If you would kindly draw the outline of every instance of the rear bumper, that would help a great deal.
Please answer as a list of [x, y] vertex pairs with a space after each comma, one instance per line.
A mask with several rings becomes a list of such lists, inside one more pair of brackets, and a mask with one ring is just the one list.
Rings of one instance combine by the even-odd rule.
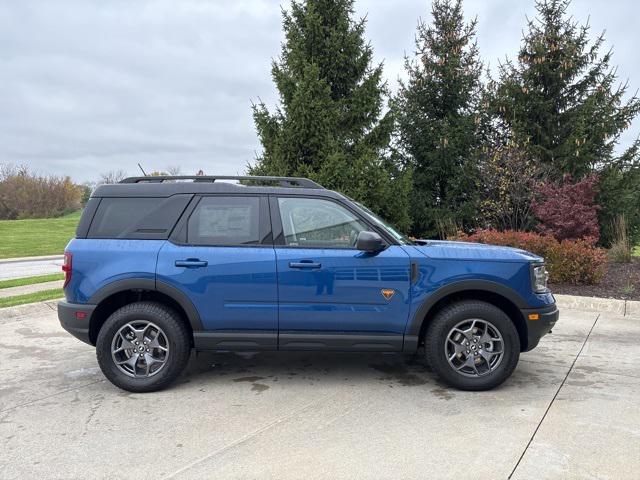
[[[541, 338], [552, 330], [559, 317], [559, 311], [555, 303], [544, 308], [526, 309], [522, 309], [521, 311], [527, 325], [527, 331], [528, 335], [527, 344], [523, 350], [524, 351], [529, 351], [537, 346]], [[537, 313], [538, 319], [530, 319], [530, 315], [536, 315]]]
[[[86, 343], [92, 345], [89, 336], [89, 328], [91, 316], [97, 305], [75, 304], [69, 303], [64, 301], [60, 301], [57, 308], [59, 321], [63, 328], [77, 338]], [[82, 317], [82, 314], [84, 314], [83, 318], [78, 318], [78, 316]]]

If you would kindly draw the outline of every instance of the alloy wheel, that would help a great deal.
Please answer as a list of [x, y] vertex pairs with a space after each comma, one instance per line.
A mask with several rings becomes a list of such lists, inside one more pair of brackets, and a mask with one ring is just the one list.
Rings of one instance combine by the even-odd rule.
[[112, 358], [118, 369], [127, 375], [134, 378], [154, 376], [162, 370], [166, 364], [169, 354], [169, 345], [167, 337], [163, 330], [154, 323], [144, 320], [134, 320], [124, 325], [117, 331], [112, 340], [111, 349]]
[[452, 328], [446, 338], [444, 347], [449, 365], [459, 374], [470, 377], [477, 377], [487, 375], [496, 369], [502, 361], [504, 354], [504, 340], [499, 330], [490, 322], [480, 319], [467, 319], [460, 322]]

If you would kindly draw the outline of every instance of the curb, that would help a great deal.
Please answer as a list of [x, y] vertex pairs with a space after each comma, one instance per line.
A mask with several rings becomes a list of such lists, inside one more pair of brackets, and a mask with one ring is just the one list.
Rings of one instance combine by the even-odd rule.
[[31, 262], [53, 260], [62, 260], [64, 259], [63, 255], [47, 255], [45, 256], [23, 257], [16, 257], [12, 258], [0, 259], [0, 264], [4, 264], [26, 262]]
[[554, 294], [558, 307], [562, 308], [591, 311], [614, 313], [626, 316], [640, 316], [640, 301], [636, 301], [616, 299], [593, 297], [589, 297], [566, 295], [558, 295]]

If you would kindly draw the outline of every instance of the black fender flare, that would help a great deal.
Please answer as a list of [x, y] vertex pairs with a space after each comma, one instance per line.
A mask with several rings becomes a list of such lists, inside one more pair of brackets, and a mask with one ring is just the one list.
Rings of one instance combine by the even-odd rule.
[[135, 290], [141, 290], [156, 291], [166, 295], [179, 304], [186, 314], [193, 331], [203, 331], [203, 326], [198, 311], [190, 299], [184, 292], [177, 288], [164, 282], [146, 278], [127, 278], [129, 279], [118, 280], [110, 283], [97, 290], [89, 299], [87, 304], [98, 305], [107, 298], [115, 294], [126, 291]]
[[505, 298], [515, 305], [519, 309], [523, 309], [528, 307], [523, 298], [514, 290], [509, 287], [493, 281], [487, 280], [461, 280], [445, 285], [439, 288], [427, 297], [422, 303], [414, 315], [410, 320], [405, 333], [405, 351], [414, 351], [417, 347], [422, 324], [428, 313], [440, 300], [452, 294], [471, 290], [476, 291], [484, 291], [499, 295]]

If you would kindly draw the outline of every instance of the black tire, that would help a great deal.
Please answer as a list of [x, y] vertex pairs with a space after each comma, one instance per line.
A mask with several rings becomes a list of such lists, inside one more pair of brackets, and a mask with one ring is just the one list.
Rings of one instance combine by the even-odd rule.
[[[520, 351], [520, 342], [518, 333], [513, 322], [505, 312], [492, 304], [475, 300], [464, 300], [452, 304], [445, 307], [437, 313], [430, 323], [426, 331], [424, 340], [426, 359], [433, 371], [442, 381], [458, 389], [478, 391], [491, 389], [501, 384], [512, 374], [518, 363]], [[455, 370], [448, 360], [445, 348], [449, 334], [453, 328], [468, 319], [479, 319], [490, 323], [501, 334], [503, 341], [503, 355], [500, 361], [494, 369], [480, 376], [466, 376]], [[487, 366], [482, 360], [478, 360], [482, 365]]]
[[[96, 354], [99, 365], [104, 375], [115, 385], [124, 390], [138, 393], [156, 391], [166, 387], [177, 378], [188, 363], [191, 348], [190, 335], [180, 316], [174, 310], [160, 303], [145, 301], [129, 304], [115, 311], [105, 322], [98, 334], [96, 345]], [[112, 355], [112, 342], [120, 329], [132, 321], [146, 321], [157, 325], [163, 332], [166, 338], [168, 346], [168, 353], [163, 366], [156, 374], [146, 377], [132, 377], [123, 372], [116, 364]]]

